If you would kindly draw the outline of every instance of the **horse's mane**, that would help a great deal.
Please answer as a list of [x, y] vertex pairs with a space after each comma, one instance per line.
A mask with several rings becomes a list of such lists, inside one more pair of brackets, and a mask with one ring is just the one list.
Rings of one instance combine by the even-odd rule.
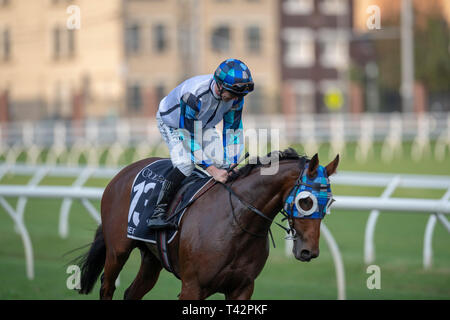
[[267, 154], [264, 158], [268, 160], [263, 161], [258, 157], [251, 159], [248, 164], [247, 164], [236, 171], [229, 177], [228, 182], [233, 181], [240, 177], [244, 177], [249, 175], [255, 168], [266, 166], [270, 166], [270, 165], [275, 157], [275, 161], [292, 160], [298, 160], [302, 158], [306, 158], [306, 156], [302, 156], [297, 153], [293, 148], [289, 148], [282, 151], [273, 151]]

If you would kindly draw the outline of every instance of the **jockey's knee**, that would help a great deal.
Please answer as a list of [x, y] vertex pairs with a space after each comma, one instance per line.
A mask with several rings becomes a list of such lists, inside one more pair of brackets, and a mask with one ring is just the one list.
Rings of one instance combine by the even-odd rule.
[[195, 167], [194, 163], [190, 162], [191, 163], [185, 162], [181, 162], [173, 161], [172, 159], [172, 163], [173, 167], [178, 168], [186, 177], [191, 175], [195, 168]]

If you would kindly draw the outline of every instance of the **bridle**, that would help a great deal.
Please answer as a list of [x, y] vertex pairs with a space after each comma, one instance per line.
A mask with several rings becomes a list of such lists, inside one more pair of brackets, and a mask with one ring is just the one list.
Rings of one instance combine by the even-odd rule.
[[[294, 226], [294, 217], [292, 213], [294, 204], [293, 201], [290, 205], [290, 210], [288, 210], [283, 206], [280, 212], [284, 217], [281, 221], [288, 220], [289, 229], [287, 228], [267, 216], [257, 208], [239, 196], [231, 187], [233, 182], [229, 185], [226, 184], [219, 181], [215, 181], [198, 196], [192, 199], [185, 205], [177, 210], [177, 212], [185, 209], [203, 195], [215, 185], [219, 184], [225, 188], [229, 193], [229, 201], [232, 211], [233, 218], [234, 220], [241, 230], [253, 236], [261, 238], [266, 237], [267, 233], [259, 234], [252, 232], [241, 225], [237, 218], [232, 201], [232, 195], [236, 198], [248, 209], [257, 215], [271, 223], [274, 223], [284, 230], [288, 234], [285, 239], [290, 240], [296, 240], [296, 232]], [[294, 190], [294, 195], [298, 190], [302, 185], [310, 186], [301, 181], [304, 174], [306, 163], [310, 160], [302, 157], [299, 162], [300, 173], [294, 185], [288, 193], [288, 197]], [[274, 247], [275, 249], [275, 243], [271, 229], [269, 228], [269, 233]], [[231, 172], [239, 164], [235, 164], [226, 171]], [[170, 219], [176, 216], [176, 214], [172, 214], [169, 218]], [[283, 204], [286, 203], [287, 197], [283, 200]], [[248, 157], [248, 151], [244, 157], [244, 158], [244, 159]]]
[[[285, 230], [288, 234], [286, 238], [288, 240], [295, 240], [296, 238], [296, 231], [294, 227], [294, 219], [293, 214], [288, 213], [293, 211], [294, 202], [293, 201], [290, 205], [290, 209], [288, 212], [283, 205], [281, 212], [284, 217], [282, 220], [283, 221], [287, 219], [289, 225], [289, 229]], [[302, 177], [303, 177], [307, 161], [303, 156], [300, 160], [299, 165], [300, 169], [300, 173], [293, 187], [288, 194], [288, 195], [292, 193], [293, 189], [295, 195], [302, 184], [303, 186]], [[284, 199], [283, 203], [286, 203], [286, 199]]]
[[[262, 212], [254, 206], [243, 199], [231, 189], [232, 183], [228, 185], [222, 182], [216, 181], [216, 183], [221, 184], [229, 193], [229, 202], [232, 210], [232, 214], [235, 221], [241, 230], [253, 236], [258, 237], [266, 237], [266, 233], [262, 234], [257, 234], [248, 230], [241, 225], [238, 220], [236, 216], [232, 202], [232, 195], [236, 198], [248, 209], [259, 216], [273, 224], [274, 219], [268, 217]], [[288, 212], [283, 206], [280, 212], [284, 217], [281, 221], [288, 220], [289, 228], [287, 228], [276, 222], [274, 223], [287, 232], [288, 236], [285, 239], [292, 240], [296, 240], [296, 232], [294, 228], [294, 218], [292, 214], [289, 214], [289, 212], [293, 212], [292, 207]], [[288, 196], [294, 189], [294, 195], [301, 186], [306, 184], [302, 182], [302, 178], [304, 174], [305, 166], [308, 160], [305, 157], [300, 158], [299, 166], [301, 170], [299, 176], [296, 180], [295, 184], [289, 191]], [[275, 244], [273, 235], [269, 226], [269, 234], [272, 240], [273, 245], [275, 249]], [[283, 199], [283, 203], [285, 203], [287, 199]], [[294, 202], [290, 205], [293, 206]]]

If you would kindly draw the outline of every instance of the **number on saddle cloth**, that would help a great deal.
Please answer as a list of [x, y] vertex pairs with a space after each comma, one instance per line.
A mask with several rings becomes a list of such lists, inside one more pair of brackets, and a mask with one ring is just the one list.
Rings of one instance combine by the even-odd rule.
[[[127, 237], [134, 239], [152, 243], [156, 243], [156, 233], [147, 227], [147, 221], [153, 213], [156, 202], [164, 180], [173, 168], [170, 159], [162, 159], [154, 162], [145, 167], [137, 174], [133, 183], [131, 191], [130, 204], [128, 218]], [[182, 208], [206, 182], [211, 178], [196, 168], [192, 175], [186, 178], [181, 184], [184, 185], [189, 182], [193, 182], [184, 193], [181, 201], [177, 208]], [[185, 211], [180, 209], [176, 217], [174, 217], [174, 222], [178, 225]], [[178, 230], [170, 230], [168, 233], [168, 244], [172, 241]], [[149, 210], [144, 210], [146, 206], [150, 206]]]

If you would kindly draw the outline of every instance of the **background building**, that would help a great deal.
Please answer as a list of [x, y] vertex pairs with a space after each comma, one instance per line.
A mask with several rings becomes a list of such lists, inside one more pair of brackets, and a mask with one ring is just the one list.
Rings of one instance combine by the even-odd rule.
[[280, 60], [283, 89], [283, 104], [286, 113], [299, 114], [306, 113], [323, 112], [331, 110], [348, 110], [348, 99], [346, 94], [348, 85], [347, 74], [349, 63], [349, 46], [352, 24], [352, 2], [347, 0], [323, 0], [319, 1], [307, 0], [300, 1], [290, 0], [279, 1], [280, 23], [280, 43], [281, 53]]
[[[178, 0], [156, 1], [128, 0], [71, 1], [55, 0], [10, 0], [1, 2], [0, 13], [0, 26], [2, 57], [0, 64], [0, 112], [4, 120], [122, 116], [153, 116], [161, 98], [180, 82], [192, 75], [212, 73], [220, 62], [229, 57], [239, 58], [245, 61], [253, 71], [257, 89], [248, 99], [248, 110], [255, 112], [277, 112], [279, 86], [276, 1], [222, 0]], [[71, 18], [70, 5], [76, 5], [80, 10], [80, 29], [68, 29], [66, 25]]]
[[[32, 120], [46, 118], [79, 118], [85, 116], [100, 116], [120, 108], [124, 92], [122, 71], [123, 59], [122, 13], [121, 2], [116, 0], [100, 0], [95, 2], [87, 0], [72, 1], [42, 0], [31, 1], [21, 0], [4, 1], [0, 9], [0, 30], [3, 35], [2, 44], [3, 57], [0, 63], [0, 88], [3, 104], [2, 111], [3, 117], [12, 120]], [[72, 30], [67, 28], [67, 22], [70, 15], [66, 11], [71, 3], [81, 6], [81, 30]]]
[[[414, 0], [359, 0], [354, 2], [354, 27], [351, 46], [351, 92], [353, 104], [352, 111], [359, 112], [424, 112], [428, 111], [441, 112], [450, 110], [450, 93], [448, 89], [450, 85], [450, 39], [449, 35], [450, 25], [450, 2], [445, 0], [422, 1]], [[402, 90], [405, 81], [404, 70], [409, 70], [412, 103], [406, 109], [403, 101]], [[381, 27], [377, 29], [369, 29], [367, 25], [368, 20], [373, 12], [369, 9], [371, 5], [379, 8]], [[404, 40], [408, 38], [409, 45], [408, 49], [403, 48]], [[411, 22], [405, 24], [406, 19]]]
[[[389, 112], [402, 110], [401, 83], [401, 11], [403, 0], [95, 0], [0, 0], [0, 121], [133, 117], [153, 117], [159, 102], [173, 87], [192, 75], [212, 73], [220, 62], [229, 57], [243, 59], [252, 70], [257, 89], [246, 98], [246, 112], [256, 114], [284, 113], [288, 115], [310, 113], [344, 112]], [[449, 40], [450, 3], [444, 0], [413, 1], [415, 71], [414, 76], [414, 111], [450, 111], [449, 77], [450, 73]], [[379, 6], [381, 15], [381, 30], [368, 30], [367, 25], [369, 5]], [[69, 27], [78, 11], [80, 28]]]

